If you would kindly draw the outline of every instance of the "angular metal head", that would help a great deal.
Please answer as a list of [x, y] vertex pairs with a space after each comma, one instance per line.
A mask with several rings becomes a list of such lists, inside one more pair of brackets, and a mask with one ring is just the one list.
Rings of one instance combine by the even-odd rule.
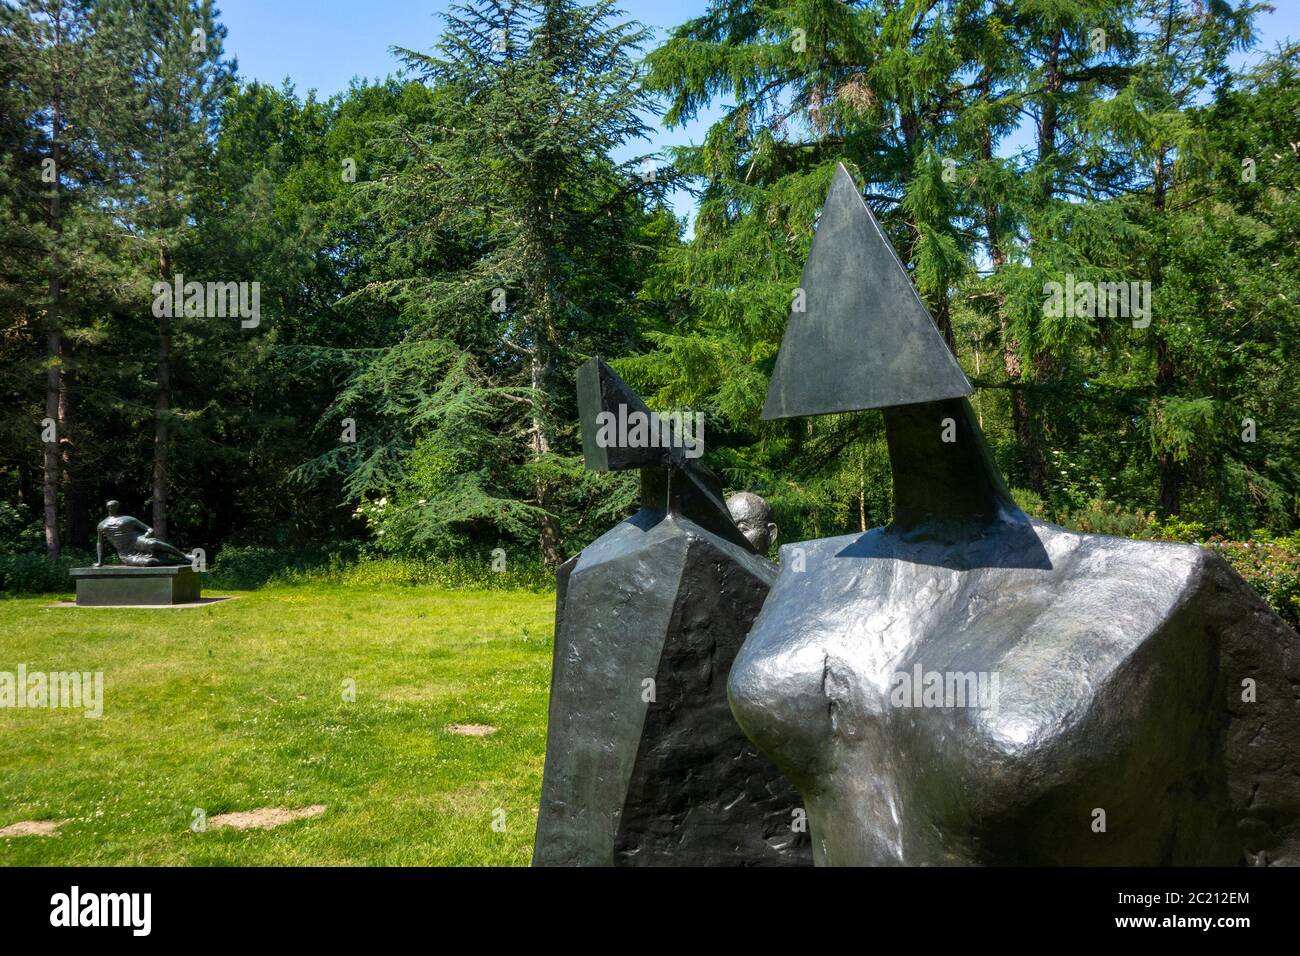
[[719, 480], [708, 468], [687, 456], [684, 437], [667, 416], [657, 416], [629, 386], [599, 358], [592, 358], [577, 370], [577, 392], [585, 465], [594, 471], [641, 470], [642, 508], [685, 517], [711, 532], [746, 549], [754, 550], [730, 517]]
[[663, 436], [664, 421], [652, 412], [636, 392], [599, 358], [592, 358], [579, 368], [577, 374], [577, 395], [585, 465], [593, 471], [612, 471], [678, 464], [684, 459], [681, 447], [659, 441], [655, 445], [605, 440], [617, 436], [619, 422], [626, 423], [630, 417], [639, 416], [641, 425], [641, 432], [646, 438]]
[[804, 310], [791, 312], [761, 416], [765, 420], [904, 405], [970, 396], [974, 390], [945, 343], [894, 250], [843, 165], [836, 169], [801, 281]]

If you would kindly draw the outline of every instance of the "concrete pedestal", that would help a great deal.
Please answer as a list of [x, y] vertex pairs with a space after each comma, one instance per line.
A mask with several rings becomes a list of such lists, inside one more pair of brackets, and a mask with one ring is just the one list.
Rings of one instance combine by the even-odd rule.
[[188, 565], [151, 567], [114, 566], [73, 568], [69, 571], [76, 584], [76, 602], [78, 606], [127, 606], [184, 604], [199, 601], [201, 585], [200, 575]]

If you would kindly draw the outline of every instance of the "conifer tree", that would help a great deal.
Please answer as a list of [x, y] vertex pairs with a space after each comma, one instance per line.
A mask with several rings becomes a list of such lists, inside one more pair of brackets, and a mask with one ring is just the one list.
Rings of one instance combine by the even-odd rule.
[[[133, 120], [128, 104], [131, 76], [109, 53], [123, 36], [104, 23], [98, 8], [87, 0], [25, 0], [21, 5], [3, 8], [5, 46], [16, 58], [13, 71], [14, 102], [23, 112], [17, 126], [28, 134], [11, 158], [14, 235], [31, 258], [23, 259], [39, 269], [42, 294], [30, 288], [25, 293], [29, 303], [39, 302], [44, 343], [44, 421], [53, 422], [56, 440], [43, 443], [43, 510], [47, 553], [56, 558], [62, 542], [58, 517], [61, 485], [67, 537], [80, 547], [89, 543], [86, 504], [81, 490], [84, 446], [79, 436], [78, 379], [96, 335], [92, 325], [110, 289], [116, 268], [106, 190], [111, 176], [108, 157], [123, 152], [123, 138]], [[37, 200], [41, 215], [33, 216], [33, 199]]]
[[[224, 27], [215, 20], [212, 0], [108, 0], [103, 12], [121, 42], [115, 57], [130, 68], [135, 79], [131, 104], [138, 118], [129, 165], [118, 183], [119, 218], [144, 251], [138, 258], [140, 289], [151, 289], [154, 281], [173, 283], [177, 274], [184, 274], [187, 248], [195, 239], [193, 214], [211, 168], [212, 148], [222, 102], [231, 91], [235, 65], [223, 57]], [[175, 424], [182, 412], [173, 405], [173, 377], [177, 347], [184, 348], [190, 335], [202, 333], [165, 315], [152, 317], [156, 332], [151, 492], [153, 529], [160, 536], [167, 535], [170, 455]], [[152, 303], [152, 295], [140, 298], [141, 303]]]
[[[352, 384], [378, 386], [380, 369], [415, 371], [401, 351], [426, 355], [425, 369], [455, 376], [442, 381], [403, 379], [414, 391], [394, 406], [397, 380], [377, 400], [396, 411], [404, 406], [413, 422], [437, 426], [437, 441], [404, 428], [401, 443], [415, 441], [416, 459], [375, 449], [351, 474], [353, 493], [389, 486], [423, 458], [422, 475], [442, 493], [403, 496], [404, 506], [431, 526], [461, 525], [496, 515], [499, 529], [517, 532], [524, 516], [532, 516], [542, 562], [555, 566], [564, 558], [561, 510], [590, 494], [590, 480], [575, 455], [572, 372], [586, 356], [635, 341], [636, 275], [660, 243], [675, 236], [643, 211], [648, 200], [661, 193], [667, 179], [645, 173], [639, 157], [616, 164], [609, 155], [645, 134], [643, 111], [649, 107], [634, 58], [645, 31], [617, 16], [610, 0], [584, 5], [567, 0], [483, 0], [451, 10], [436, 54], [398, 51], [435, 94], [438, 116], [433, 124], [398, 123], [380, 146], [391, 173], [358, 192], [382, 221], [411, 223], [391, 248], [407, 259], [409, 272], [366, 290], [415, 317], [415, 326]], [[448, 419], [438, 402], [460, 403], [466, 414]]]

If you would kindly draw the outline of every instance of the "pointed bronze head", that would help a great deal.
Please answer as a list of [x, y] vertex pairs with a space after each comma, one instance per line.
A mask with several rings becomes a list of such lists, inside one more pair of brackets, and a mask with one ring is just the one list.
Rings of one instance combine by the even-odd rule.
[[[689, 441], [668, 417], [652, 413], [639, 395], [599, 358], [592, 358], [577, 370], [577, 393], [585, 465], [596, 472], [637, 469], [641, 471], [642, 508], [684, 516], [711, 532], [750, 551], [755, 550], [732, 520], [723, 496], [722, 486], [712, 471], [696, 459], [703, 449], [694, 443], [702, 440], [698, 433]], [[641, 416], [632, 431], [622, 427], [632, 416]]]
[[797, 296], [782, 342], [761, 417], [766, 420], [914, 404], [970, 396], [973, 390], [914, 288], [907, 273], [842, 163], [834, 175], [801, 280], [802, 304]]

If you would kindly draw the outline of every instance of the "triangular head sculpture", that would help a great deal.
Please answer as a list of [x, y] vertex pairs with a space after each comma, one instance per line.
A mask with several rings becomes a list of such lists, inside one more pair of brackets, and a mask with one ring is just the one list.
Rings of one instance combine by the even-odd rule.
[[[641, 470], [641, 505], [646, 511], [676, 514], [753, 553], [752, 548], [730, 517], [721, 485], [711, 470], [691, 458], [701, 451], [702, 435], [688, 438], [680, 416], [660, 416], [650, 410], [643, 400], [599, 358], [593, 358], [579, 368], [577, 375], [578, 402], [585, 465], [593, 471]], [[641, 423], [644, 441], [633, 443], [614, 441], [617, 431], [609, 426], [629, 420]]]
[[[728, 692], [739, 724], [803, 792], [817, 863], [876, 865], [1013, 864], [1132, 865], [1300, 862], [1300, 713], [1293, 688], [1300, 685], [1300, 640], [1217, 555], [1199, 547], [1080, 534], [1026, 517], [1012, 502], [965, 397], [969, 387], [935, 348], [944, 346], [880, 231], [842, 166], [837, 172], [804, 277], [808, 313], [792, 315], [768, 397], [768, 417], [882, 407], [894, 484], [895, 518], [887, 528], [783, 546], [780, 574], [731, 671]], [[828, 349], [849, 350], [870, 374], [854, 375]]]
[[792, 310], [761, 416], [763, 420], [897, 406], [971, 396], [974, 390], [936, 328], [893, 249], [842, 164], [834, 174], [801, 281], [802, 309]]
[[[1012, 500], [967, 400], [974, 390], [942, 338], [883, 231], [842, 164], [837, 166], [803, 274], [804, 310], [791, 312], [761, 416], [764, 420], [880, 408], [884, 413], [895, 495], [893, 527], [913, 538], [961, 539], [980, 532], [997, 518], [1020, 527], [1008, 529], [1033, 550], [1034, 535], [1024, 533], [1029, 521]], [[1042, 566], [1045, 558], [1040, 549], [1037, 554], [1016, 554], [1015, 559]]]
[[[680, 422], [652, 414], [638, 395], [598, 358], [579, 369], [578, 391], [585, 460], [593, 470], [640, 469], [642, 507], [558, 570], [555, 641], [546, 753], [533, 865], [811, 865], [811, 853], [796, 791], [744, 735], [729, 713], [725, 677], [775, 577], [776, 568], [756, 552], [730, 518], [718, 479], [693, 457], [703, 449], [687, 440]], [[638, 415], [636, 432], [608, 427]]]

